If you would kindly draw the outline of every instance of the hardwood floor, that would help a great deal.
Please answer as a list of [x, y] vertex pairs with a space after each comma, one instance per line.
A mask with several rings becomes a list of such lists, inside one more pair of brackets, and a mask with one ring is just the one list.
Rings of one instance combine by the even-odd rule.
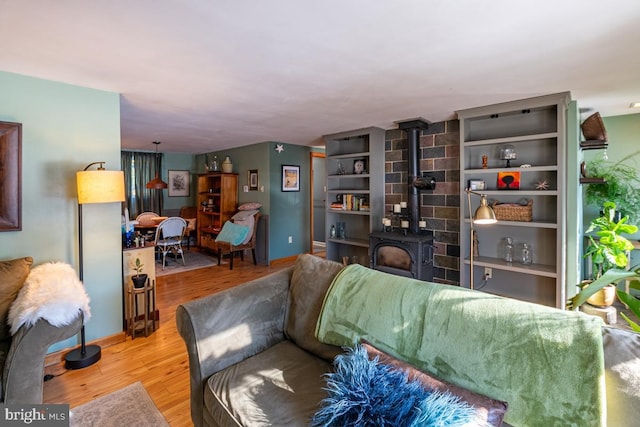
[[63, 364], [47, 367], [46, 372], [57, 376], [44, 384], [44, 403], [69, 403], [71, 408], [124, 387], [140, 380], [171, 426], [192, 426], [190, 414], [188, 361], [184, 343], [178, 333], [175, 323], [175, 309], [181, 303], [229, 288], [290, 266], [293, 262], [275, 264], [270, 267], [252, 264], [248, 255], [243, 263], [237, 258], [232, 271], [227, 264], [195, 270], [157, 278], [157, 304], [160, 311], [160, 327], [148, 337], [137, 337], [102, 349], [102, 359], [92, 366], [78, 370], [65, 370]]

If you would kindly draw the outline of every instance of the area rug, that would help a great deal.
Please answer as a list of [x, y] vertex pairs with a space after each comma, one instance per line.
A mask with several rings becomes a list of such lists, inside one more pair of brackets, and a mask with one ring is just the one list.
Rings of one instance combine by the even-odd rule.
[[140, 381], [128, 386], [70, 410], [70, 427], [126, 427], [170, 426], [156, 406]]
[[207, 255], [206, 253], [192, 250], [193, 251], [188, 251], [184, 250], [185, 261], [185, 265], [183, 265], [182, 261], [179, 257], [176, 259], [172, 257], [167, 257], [166, 265], [163, 271], [161, 262], [156, 262], [156, 277], [169, 275], [183, 272], [217, 265], [217, 259], [213, 256]]

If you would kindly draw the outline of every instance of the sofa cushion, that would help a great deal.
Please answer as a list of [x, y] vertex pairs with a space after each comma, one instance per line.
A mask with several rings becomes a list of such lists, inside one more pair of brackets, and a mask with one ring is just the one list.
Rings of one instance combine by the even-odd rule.
[[216, 373], [208, 380], [204, 393], [205, 424], [224, 426], [263, 426], [267, 425], [286, 426], [308, 426], [311, 418], [326, 394], [323, 388], [325, 383], [323, 375], [331, 370], [331, 364], [303, 350], [289, 341], [283, 341], [258, 354]]
[[291, 282], [288, 305], [288, 311], [285, 318], [286, 322], [285, 332], [288, 338], [306, 350], [327, 360], [331, 360], [341, 351], [340, 347], [321, 343], [315, 336], [316, 325], [324, 299], [325, 295], [335, 276], [343, 268], [342, 264], [315, 256], [307, 254], [303, 254], [298, 257], [294, 266]]
[[633, 425], [640, 420], [640, 334], [618, 328], [604, 326], [603, 331], [603, 338], [605, 369], [605, 378], [607, 393], [607, 426], [622, 426]]
[[447, 391], [440, 392], [425, 388], [421, 381], [409, 378], [407, 373], [381, 361], [379, 357], [370, 358], [364, 346], [357, 346], [343, 355], [338, 355], [333, 363], [335, 372], [327, 374], [327, 387], [329, 395], [323, 402], [322, 408], [315, 414], [311, 425], [315, 427], [346, 426], [441, 426], [458, 427], [469, 426], [475, 416], [473, 408], [458, 397]]
[[419, 381], [427, 390], [447, 391], [460, 398], [475, 409], [475, 425], [487, 424], [493, 426], [501, 426], [503, 423], [503, 419], [508, 407], [507, 403], [502, 401], [490, 398], [447, 382], [441, 380], [401, 360], [381, 351], [365, 341], [360, 344], [364, 347], [371, 359], [378, 357], [381, 363], [393, 366], [398, 369], [407, 373], [410, 380], [414, 380]]
[[12, 260], [0, 262], [0, 340], [4, 340], [10, 338], [9, 327], [7, 321], [8, 312], [20, 289], [24, 283], [30, 271], [30, 268], [33, 262], [33, 258], [29, 257], [25, 257]]

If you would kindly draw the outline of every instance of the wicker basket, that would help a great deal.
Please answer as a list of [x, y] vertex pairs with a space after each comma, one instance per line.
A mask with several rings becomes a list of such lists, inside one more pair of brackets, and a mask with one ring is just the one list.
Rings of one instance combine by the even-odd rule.
[[531, 222], [532, 220], [532, 210], [533, 200], [529, 199], [526, 205], [511, 203], [501, 203], [497, 201], [492, 204], [491, 206], [494, 211], [497, 220]]

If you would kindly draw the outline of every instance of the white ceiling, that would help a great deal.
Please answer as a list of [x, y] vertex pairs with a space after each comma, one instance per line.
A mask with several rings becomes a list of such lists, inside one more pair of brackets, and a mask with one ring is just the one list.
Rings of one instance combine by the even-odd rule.
[[307, 145], [319, 144], [324, 134], [370, 126], [395, 128], [394, 121], [421, 116], [434, 122], [454, 118], [456, 110], [569, 90], [580, 107], [605, 116], [637, 113], [628, 104], [640, 100], [640, 0], [526, 0], [271, 0], [125, 0], [0, 0], [1, 70], [93, 88], [121, 93], [122, 148], [154, 151], [153, 140], [163, 141], [159, 151], [199, 153], [268, 141]]

